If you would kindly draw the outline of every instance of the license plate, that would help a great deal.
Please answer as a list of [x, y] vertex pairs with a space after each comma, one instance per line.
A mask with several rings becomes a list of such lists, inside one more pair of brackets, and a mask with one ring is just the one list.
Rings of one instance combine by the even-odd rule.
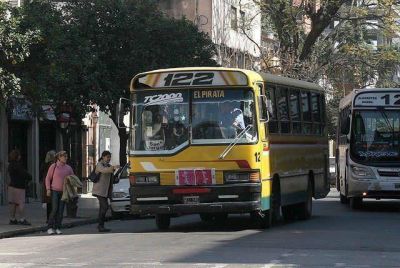
[[198, 204], [199, 202], [199, 196], [184, 196], [183, 199], [183, 203], [186, 204]]
[[195, 169], [189, 170], [181, 169], [176, 171], [176, 185], [210, 185], [215, 184], [215, 170], [213, 169]]

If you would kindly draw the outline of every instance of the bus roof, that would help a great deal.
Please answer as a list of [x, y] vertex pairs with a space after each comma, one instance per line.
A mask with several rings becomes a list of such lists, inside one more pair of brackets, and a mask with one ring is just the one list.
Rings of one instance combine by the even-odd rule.
[[168, 72], [174, 72], [197, 71], [234, 71], [243, 73], [255, 81], [263, 80], [265, 82], [269, 83], [285, 85], [302, 88], [305, 88], [317, 91], [324, 91], [322, 87], [314, 83], [304, 81], [286, 77], [267, 73], [263, 73], [244, 69], [237, 68], [215, 67], [183, 67], [181, 68], [177, 68], [159, 69], [141, 73], [137, 74], [131, 81], [131, 91], [133, 88], [133, 82], [135, 78], [145, 75], [150, 74]]
[[267, 73], [260, 73], [260, 74], [264, 80], [268, 83], [278, 84], [285, 85], [293, 86], [294, 87], [305, 88], [318, 91], [324, 91], [323, 88], [318, 85], [314, 83], [304, 81], [291, 78]]
[[340, 100], [339, 106], [339, 110], [340, 110], [348, 106], [352, 106], [352, 102], [355, 96], [360, 93], [372, 92], [381, 91], [400, 91], [400, 88], [366, 88], [362, 89], [353, 89], [350, 93]]

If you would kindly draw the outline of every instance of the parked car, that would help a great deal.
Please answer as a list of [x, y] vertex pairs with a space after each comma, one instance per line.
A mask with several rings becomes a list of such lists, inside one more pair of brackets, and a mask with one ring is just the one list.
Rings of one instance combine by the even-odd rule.
[[110, 205], [112, 216], [115, 218], [119, 218], [125, 215], [128, 215], [130, 211], [130, 196], [129, 191], [130, 183], [128, 177], [121, 177], [118, 183], [114, 184], [113, 189], [112, 196], [110, 200]]

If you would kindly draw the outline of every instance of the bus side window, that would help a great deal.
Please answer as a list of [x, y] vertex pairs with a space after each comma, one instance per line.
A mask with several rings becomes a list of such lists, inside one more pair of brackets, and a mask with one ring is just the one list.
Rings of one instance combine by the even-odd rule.
[[290, 116], [292, 127], [292, 133], [295, 134], [300, 134], [301, 132], [301, 117], [300, 113], [299, 96], [299, 91], [295, 89], [291, 89], [289, 93], [289, 100]]
[[301, 95], [301, 101], [302, 121], [302, 126], [303, 134], [311, 134], [312, 132], [312, 122], [310, 104], [310, 94], [305, 92], [302, 92]]
[[320, 95], [317, 93], [311, 93], [311, 101], [313, 128], [312, 133], [316, 135], [320, 135], [321, 133], [321, 118], [320, 99]]
[[282, 87], [278, 86], [277, 88], [277, 92], [276, 96], [278, 112], [278, 121], [279, 119], [281, 133], [290, 133], [290, 128], [289, 113], [287, 97], [288, 90], [286, 87]]
[[278, 121], [277, 120], [276, 101], [275, 95], [276, 89], [274, 85], [268, 85], [267, 83], [266, 88], [266, 93], [267, 99], [271, 100], [271, 102], [273, 113], [270, 117], [270, 120], [268, 124], [269, 133], [279, 133]]
[[321, 108], [321, 134], [323, 135], [325, 133], [326, 121], [327, 120], [326, 115], [326, 109], [325, 100], [325, 96], [323, 93], [320, 98]]

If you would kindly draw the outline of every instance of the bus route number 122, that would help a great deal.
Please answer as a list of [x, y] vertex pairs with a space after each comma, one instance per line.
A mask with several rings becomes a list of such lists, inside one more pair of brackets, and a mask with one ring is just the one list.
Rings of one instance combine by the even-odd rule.
[[164, 84], [165, 87], [172, 86], [187, 86], [194, 85], [192, 86], [208, 85], [212, 85], [214, 76], [214, 73], [174, 73], [176, 74], [171, 73], [173, 74], [168, 74], [164, 79], [165, 83]]

